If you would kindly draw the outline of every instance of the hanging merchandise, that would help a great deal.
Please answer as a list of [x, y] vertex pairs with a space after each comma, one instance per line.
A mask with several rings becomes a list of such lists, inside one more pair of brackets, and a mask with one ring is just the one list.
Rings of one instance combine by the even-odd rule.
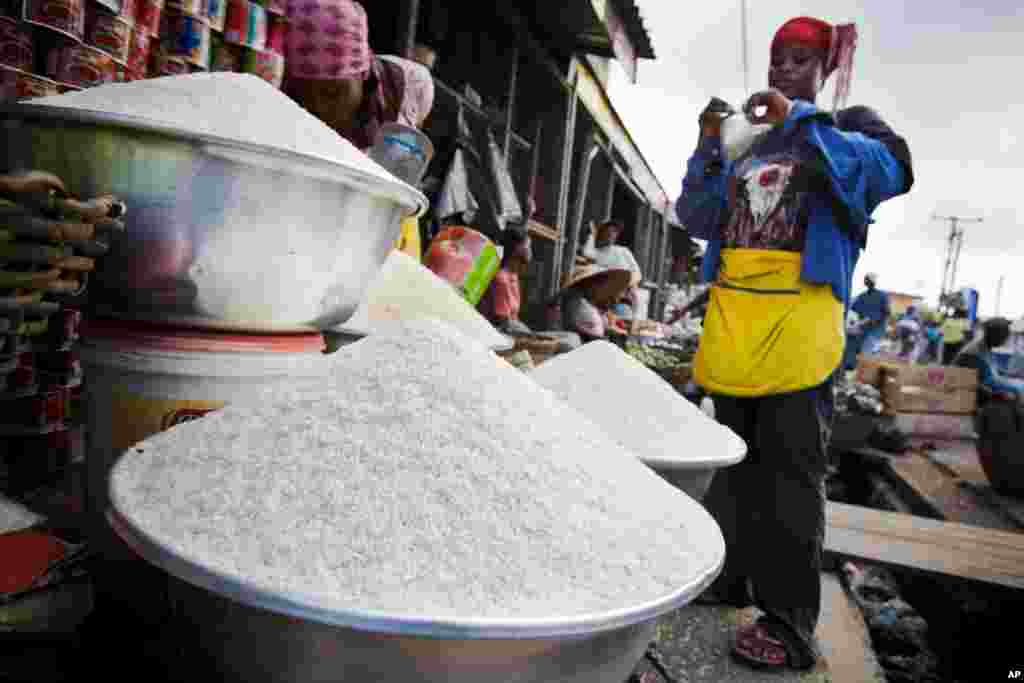
[[210, 42], [211, 30], [205, 20], [198, 16], [187, 14], [172, 10], [167, 10], [164, 14], [164, 19], [165, 24], [162, 30], [163, 39], [161, 46], [167, 56], [184, 60], [190, 65], [205, 70], [209, 67], [210, 59]]
[[492, 131], [488, 128], [487, 137], [489, 173], [496, 190], [498, 216], [506, 222], [517, 223], [523, 221], [523, 213], [504, 153], [498, 145]]
[[258, 76], [270, 83], [275, 87], [280, 88], [284, 78], [284, 58], [281, 54], [265, 50], [259, 50], [243, 48], [243, 57], [240, 71]]
[[457, 216], [475, 215], [479, 209], [479, 204], [470, 189], [464, 150], [460, 148], [455, 151], [435, 206], [434, 212], [441, 221]]

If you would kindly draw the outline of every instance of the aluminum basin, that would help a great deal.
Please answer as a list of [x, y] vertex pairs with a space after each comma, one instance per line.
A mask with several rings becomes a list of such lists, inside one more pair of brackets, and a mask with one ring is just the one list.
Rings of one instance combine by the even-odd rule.
[[507, 683], [624, 683], [655, 636], [657, 617], [689, 603], [712, 582], [721, 570], [722, 557], [701, 575], [681, 580], [684, 585], [670, 595], [649, 604], [597, 615], [541, 620], [505, 620], [449, 621], [422, 616], [391, 617], [371, 612], [331, 612], [278, 593], [260, 591], [186, 561], [153, 541], [113, 508], [107, 514], [113, 529], [146, 560], [170, 573], [175, 612], [191, 626], [209, 668], [217, 672], [217, 680], [252, 683], [311, 683], [345, 681], [373, 681], [377, 683], [479, 683], [486, 680]]
[[271, 148], [196, 134], [144, 119], [50, 106], [17, 104], [0, 107], [0, 172], [34, 168], [55, 173], [80, 196], [114, 193], [128, 204], [127, 228], [101, 261], [90, 294], [90, 304], [102, 314], [151, 321], [175, 321], [216, 329], [263, 331], [291, 331], [332, 328], [349, 319], [400, 232], [401, 217], [424, 210], [427, 201], [420, 192], [398, 180], [383, 180], [341, 164]]

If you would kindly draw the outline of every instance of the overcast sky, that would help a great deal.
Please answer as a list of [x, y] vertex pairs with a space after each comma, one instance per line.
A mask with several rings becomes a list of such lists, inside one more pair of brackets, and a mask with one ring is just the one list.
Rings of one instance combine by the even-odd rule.
[[[1024, 189], [1019, 185], [1024, 157], [1024, 88], [1020, 86], [1024, 63], [1024, 15], [1008, 0], [983, 0], [968, 8], [950, 0], [876, 0], [848, 1], [748, 0], [750, 87], [755, 90], [766, 86], [770, 40], [776, 28], [788, 18], [810, 14], [834, 23], [857, 22], [860, 34], [849, 103], [873, 106], [908, 141], [915, 163], [916, 184], [910, 194], [881, 205], [855, 278], [855, 292], [865, 271], [878, 271], [881, 288], [923, 295], [934, 306], [940, 287], [950, 223], [932, 220], [932, 214], [984, 217], [982, 224], [966, 225], [956, 285], [978, 288], [983, 316], [995, 314], [997, 282], [1004, 275], [1000, 313], [1015, 317], [1024, 314], [1024, 255]], [[637, 0], [658, 59], [640, 62], [639, 83], [631, 86], [615, 67], [610, 87], [612, 100], [671, 199], [678, 196], [685, 164], [696, 142], [696, 116], [712, 95], [740, 105], [744, 99], [739, 0], [690, 4], [675, 0]], [[831, 88], [827, 86], [820, 104], [831, 104]]]

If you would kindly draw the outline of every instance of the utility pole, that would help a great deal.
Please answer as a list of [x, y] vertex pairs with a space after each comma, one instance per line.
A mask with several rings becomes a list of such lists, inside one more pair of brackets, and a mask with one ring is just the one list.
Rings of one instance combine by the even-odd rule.
[[942, 216], [933, 214], [933, 220], [950, 221], [950, 230], [942, 280], [942, 287], [938, 305], [943, 306], [947, 296], [954, 290], [959, 259], [963, 238], [963, 232], [962, 223], [981, 223], [985, 219], [978, 217]]
[[998, 280], [995, 301], [995, 315], [998, 317], [1001, 313], [1001, 299], [1003, 288], [1004, 280], [1005, 276], [1000, 276]]

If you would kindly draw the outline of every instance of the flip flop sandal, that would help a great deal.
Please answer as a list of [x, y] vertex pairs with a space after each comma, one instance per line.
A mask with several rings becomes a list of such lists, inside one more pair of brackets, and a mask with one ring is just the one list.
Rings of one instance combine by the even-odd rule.
[[735, 643], [732, 650], [732, 654], [743, 662], [755, 668], [772, 669], [779, 669], [790, 668], [790, 657], [783, 641], [774, 637], [760, 624], [754, 624], [741, 627], [738, 631]]

